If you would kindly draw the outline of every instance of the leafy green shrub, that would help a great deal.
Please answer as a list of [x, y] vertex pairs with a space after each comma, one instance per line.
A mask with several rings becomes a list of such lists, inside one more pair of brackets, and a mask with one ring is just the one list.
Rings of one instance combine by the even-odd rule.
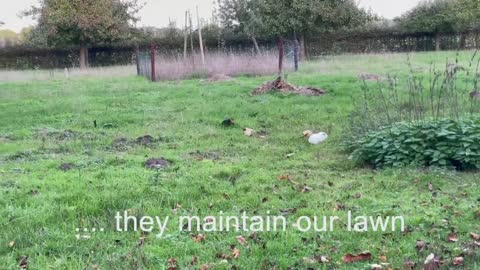
[[353, 150], [352, 156], [355, 160], [373, 165], [376, 167], [397, 167], [409, 165], [449, 167], [460, 169], [480, 169], [480, 117], [473, 120], [469, 119], [452, 120], [447, 119], [413, 122], [408, 123], [404, 122], [391, 125], [376, 131], [370, 132], [355, 141], [348, 142], [349, 149]]

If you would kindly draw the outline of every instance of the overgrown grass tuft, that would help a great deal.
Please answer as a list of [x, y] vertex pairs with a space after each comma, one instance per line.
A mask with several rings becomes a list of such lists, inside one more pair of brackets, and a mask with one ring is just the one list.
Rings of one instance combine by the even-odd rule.
[[[354, 112], [350, 115], [348, 129], [345, 136], [348, 151], [353, 151], [356, 158], [361, 161], [365, 161], [379, 167], [390, 166], [403, 166], [409, 164], [415, 164], [423, 166], [435, 165], [462, 168], [475, 168], [479, 165], [476, 159], [463, 158], [459, 156], [460, 151], [464, 156], [468, 148], [469, 155], [480, 155], [478, 150], [469, 146], [461, 147], [453, 141], [449, 141], [450, 137], [459, 140], [464, 137], [469, 140], [480, 136], [475, 123], [464, 120], [464, 118], [478, 117], [480, 110], [480, 99], [476, 98], [475, 94], [478, 90], [478, 86], [480, 59], [475, 52], [465, 65], [460, 65], [458, 58], [452, 63], [448, 61], [443, 69], [437, 69], [432, 63], [427, 73], [416, 71], [409, 58], [407, 62], [408, 76], [404, 77], [399, 77], [391, 75], [375, 78], [376, 82], [370, 82], [364, 79], [362, 86], [362, 96], [355, 101], [356, 105]], [[449, 140], [444, 139], [447, 132], [449, 136]], [[416, 152], [416, 150], [427, 151], [423, 153]]]

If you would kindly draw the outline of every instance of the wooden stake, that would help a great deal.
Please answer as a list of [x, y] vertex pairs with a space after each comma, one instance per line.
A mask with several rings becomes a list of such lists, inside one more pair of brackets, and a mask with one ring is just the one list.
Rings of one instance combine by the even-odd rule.
[[154, 43], [151, 43], [150, 50], [151, 68], [151, 80], [154, 81], [156, 80], [155, 69], [155, 47]]
[[283, 37], [279, 37], [277, 47], [278, 45], [279, 60], [279, 64], [278, 68], [279, 68], [278, 76], [283, 79], [283, 67], [284, 49], [284, 44]]
[[198, 6], [196, 6], [197, 23], [198, 27], [199, 38], [200, 50], [201, 55], [202, 65], [205, 66], [205, 58], [203, 46], [203, 42], [202, 38], [201, 27], [200, 19], [198, 10]]
[[193, 28], [191, 16], [190, 10], [188, 13], [189, 21], [190, 38], [191, 54], [192, 63], [192, 67], [195, 71], [195, 56], [193, 42]]
[[184, 38], [184, 51], [183, 55], [185, 60], [187, 57], [187, 45], [188, 41], [187, 43], [188, 37], [188, 24], [187, 19], [188, 15], [188, 11], [185, 11], [185, 21]]

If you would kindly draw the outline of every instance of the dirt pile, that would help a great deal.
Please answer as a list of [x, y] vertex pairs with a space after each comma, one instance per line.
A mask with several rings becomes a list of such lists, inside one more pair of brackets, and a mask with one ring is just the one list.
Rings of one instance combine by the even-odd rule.
[[163, 158], [152, 158], [148, 160], [144, 163], [145, 168], [152, 169], [162, 169], [166, 168], [170, 166], [170, 162], [167, 160]]
[[323, 96], [326, 92], [325, 90], [311, 87], [300, 87], [292, 85], [285, 81], [282, 77], [278, 77], [276, 80], [269, 82], [265, 83], [252, 91], [252, 95], [259, 95], [267, 93], [271, 91], [275, 92], [286, 93], [290, 93], [307, 96]]

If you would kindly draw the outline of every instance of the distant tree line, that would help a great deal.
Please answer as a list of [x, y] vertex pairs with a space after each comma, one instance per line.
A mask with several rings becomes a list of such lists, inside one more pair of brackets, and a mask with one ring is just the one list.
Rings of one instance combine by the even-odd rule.
[[[281, 72], [283, 44], [285, 40], [289, 40], [294, 50], [298, 50], [297, 58], [308, 57], [307, 38], [312, 42], [328, 38], [336, 41], [335, 37], [366, 37], [382, 32], [382, 40], [388, 40], [388, 34], [392, 35], [391, 41], [406, 34], [415, 37], [419, 33], [433, 36], [433, 47], [439, 51], [442, 47], [442, 33], [466, 33], [460, 36], [460, 44], [467, 43], [468, 33], [480, 31], [480, 0], [436, 0], [422, 2], [412, 9], [394, 20], [388, 20], [359, 7], [355, 0], [217, 0], [213, 18], [209, 21], [203, 20], [201, 25], [202, 39], [206, 50], [243, 50], [247, 48], [258, 54], [262, 47], [279, 48], [279, 67]], [[191, 43], [198, 44], [197, 28], [190, 29], [192, 33], [187, 33], [187, 27], [179, 27], [173, 22], [166, 28], [137, 28], [138, 12], [143, 6], [136, 0], [41, 0], [40, 5], [27, 10], [24, 15], [33, 17], [37, 22], [36, 27], [25, 29], [17, 36], [8, 31], [0, 31], [0, 47], [14, 46], [28, 48], [33, 54], [33, 48], [78, 50], [78, 62], [82, 68], [88, 67], [89, 51], [95, 48], [125, 48], [144, 47], [153, 42], [166, 51], [179, 53], [184, 49], [186, 34], [191, 39]], [[416, 47], [432, 48], [429, 44]], [[476, 45], [480, 41], [476, 35]]]

